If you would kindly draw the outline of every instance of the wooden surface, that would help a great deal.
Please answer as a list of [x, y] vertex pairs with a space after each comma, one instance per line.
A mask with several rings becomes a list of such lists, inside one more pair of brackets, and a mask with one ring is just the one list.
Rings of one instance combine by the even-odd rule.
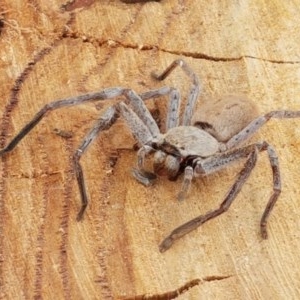
[[[180, 188], [180, 181], [173, 183], [162, 177], [153, 187], [143, 187], [131, 177], [130, 170], [136, 161], [133, 139], [121, 121], [97, 139], [82, 159], [90, 201], [84, 221], [79, 223], [74, 220], [81, 203], [72, 165], [72, 155], [85, 134], [109, 103], [88, 104], [52, 112], [12, 152], [1, 159], [0, 166], [0, 293], [2, 299], [268, 299], [300, 299], [300, 212], [299, 189], [300, 139], [299, 120], [270, 121], [252, 140], [267, 140], [276, 148], [279, 156], [283, 183], [281, 196], [269, 220], [269, 239], [263, 242], [259, 233], [259, 221], [272, 189], [272, 176], [267, 156], [262, 154], [254, 171], [230, 210], [225, 214], [186, 236], [162, 255], [158, 250], [158, 244], [175, 227], [219, 205], [240, 168], [239, 164], [219, 173], [194, 182], [186, 201], [178, 203], [175, 197]], [[164, 85], [175, 86], [181, 90], [184, 98], [190, 83], [179, 69], [163, 83], [157, 83], [150, 78], [150, 71], [162, 70], [176, 58], [183, 57], [201, 78], [203, 91], [200, 101], [206, 101], [210, 96], [232, 93], [245, 93], [255, 101], [263, 113], [282, 108], [300, 110], [300, 64], [299, 51], [300, 29], [298, 3], [291, 1], [215, 1], [175, 0], [138, 4], [127, 4], [117, 0], [81, 1], [14, 1], [3, 0], [0, 9], [1, 16], [0, 49], [0, 113], [1, 148], [5, 145], [42, 106], [56, 99], [114, 86], [129, 87], [141, 92]], [[159, 111], [163, 126], [166, 98], [148, 103], [154, 109]], [[71, 132], [72, 138], [66, 139], [54, 133], [55, 129]]]

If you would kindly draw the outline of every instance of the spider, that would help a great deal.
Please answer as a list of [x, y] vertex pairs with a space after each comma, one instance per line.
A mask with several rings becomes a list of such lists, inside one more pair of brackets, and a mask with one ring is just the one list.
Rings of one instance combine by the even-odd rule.
[[[151, 185], [158, 175], [165, 175], [171, 180], [175, 180], [183, 173], [183, 179], [182, 186], [178, 196], [179, 201], [185, 198], [194, 177], [204, 176], [218, 171], [241, 159], [245, 160], [245, 164], [219, 207], [195, 218], [174, 229], [162, 242], [159, 246], [159, 250], [163, 252], [169, 249], [175, 241], [203, 224], [227, 211], [249, 176], [256, 163], [259, 152], [267, 151], [273, 175], [273, 191], [262, 216], [260, 224], [262, 238], [267, 239], [267, 221], [281, 191], [281, 182], [277, 155], [273, 147], [265, 141], [253, 143], [245, 146], [239, 146], [253, 135], [259, 128], [272, 118], [300, 118], [300, 111], [276, 110], [260, 116], [254, 103], [244, 96], [237, 96], [229, 95], [203, 105], [195, 111], [195, 107], [200, 91], [200, 83], [197, 76], [184, 60], [178, 59], [170, 64], [161, 75], [151, 74], [158, 80], [164, 80], [179, 65], [192, 82], [182, 118], [180, 123], [179, 111], [181, 98], [178, 90], [167, 86], [146, 92], [139, 95], [131, 89], [115, 87], [55, 101], [45, 105], [21, 130], [6, 147], [0, 150], [0, 156], [12, 150], [39, 122], [48, 112], [63, 107], [78, 105], [90, 101], [99, 101], [122, 96], [124, 100], [109, 107], [100, 117], [92, 128], [86, 135], [73, 156], [74, 168], [79, 188], [82, 204], [77, 216], [78, 221], [82, 219], [88, 203], [88, 198], [80, 159], [90, 144], [100, 132], [109, 129], [120, 115], [124, 119], [140, 147], [137, 153], [137, 166], [132, 171], [133, 177], [145, 186]], [[162, 96], [169, 95], [169, 105], [166, 120], [166, 132], [162, 133], [145, 104], [145, 100]], [[145, 170], [145, 159], [151, 155], [153, 159], [153, 171]]]

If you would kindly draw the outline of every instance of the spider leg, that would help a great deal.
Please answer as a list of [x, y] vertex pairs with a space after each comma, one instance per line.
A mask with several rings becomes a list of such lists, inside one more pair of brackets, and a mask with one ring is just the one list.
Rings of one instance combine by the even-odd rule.
[[[129, 90], [121, 87], [114, 87], [112, 88], [107, 88], [103, 90], [89, 93], [77, 96], [64, 99], [60, 99], [53, 102], [47, 104], [38, 111], [34, 116], [20, 131], [8, 144], [6, 147], [0, 150], [0, 156], [8, 152], [12, 151], [23, 138], [51, 111], [64, 107], [74, 106], [82, 104], [86, 102], [99, 101], [114, 98], [125, 94]], [[140, 95], [143, 100], [146, 100], [170, 93], [172, 89], [168, 87], [163, 87], [158, 89], [146, 92]], [[127, 93], [127, 96], [125, 95], [132, 103], [136, 102], [130, 98], [130, 93]], [[138, 111], [137, 114], [143, 116]], [[155, 131], [156, 129], [152, 130]]]
[[149, 186], [153, 184], [153, 183], [157, 177], [154, 173], [147, 171], [143, 169], [139, 170], [140, 169], [133, 168], [131, 174], [132, 172], [132, 176], [139, 182], [145, 186]]
[[[155, 122], [144, 104], [142, 99], [133, 91], [118, 87], [113, 88], [108, 88], [99, 92], [95, 92], [55, 101], [45, 105], [20, 131], [8, 144], [6, 147], [0, 150], [0, 156], [8, 152], [12, 151], [21, 140], [40, 122], [45, 115], [51, 111], [59, 108], [77, 105], [90, 101], [96, 101], [108, 99], [123, 95], [128, 99], [136, 112], [130, 109], [126, 104], [122, 102], [107, 109], [87, 135], [84, 138], [82, 143], [76, 151], [73, 157], [75, 171], [82, 201], [82, 206], [80, 212], [78, 213], [77, 220], [81, 220], [87, 205], [88, 201], [82, 168], [79, 162], [79, 160], [90, 144], [101, 130], [106, 130], [114, 123], [117, 118], [119, 113], [122, 115], [134, 136], [139, 143], [143, 145], [153, 139], [152, 132], [159, 135], [159, 131]], [[143, 114], [150, 115], [150, 119], [140, 118]]]
[[143, 100], [147, 100], [152, 98], [156, 98], [162, 96], [166, 96], [164, 95], [170, 94], [170, 93], [173, 89], [173, 88], [166, 86], [156, 89], [152, 90], [150, 90], [146, 92], [140, 94], [140, 96]]
[[180, 94], [178, 90], [174, 88], [168, 87], [163, 87], [155, 90], [151, 90], [147, 92], [140, 94], [140, 96], [143, 100], [147, 100], [147, 99], [159, 97], [164, 95], [169, 94], [169, 103], [167, 116], [166, 125], [166, 130], [175, 127], [179, 125], [179, 114], [180, 98]]
[[239, 159], [247, 157], [246, 163], [240, 172], [235, 182], [229, 190], [224, 200], [221, 204], [220, 207], [205, 214], [197, 217], [187, 222], [173, 230], [162, 242], [159, 247], [160, 251], [163, 252], [169, 249], [175, 241], [190, 232], [194, 230], [206, 222], [218, 216], [227, 211], [248, 178], [256, 163], [257, 159], [257, 154], [258, 152], [267, 150], [270, 162], [273, 172], [273, 193], [270, 198], [263, 214], [261, 221], [261, 232], [263, 239], [267, 238], [267, 232], [266, 230], [267, 220], [272, 210], [281, 191], [281, 186], [278, 159], [274, 149], [266, 142], [261, 143], [254, 144], [220, 155], [215, 161], [212, 157], [206, 160], [202, 163], [204, 164], [198, 163], [194, 169], [194, 172], [199, 175], [208, 174], [218, 170]]
[[184, 112], [183, 116], [182, 125], [186, 126], [190, 125], [196, 102], [197, 101], [200, 90], [200, 84], [199, 80], [197, 76], [184, 60], [180, 59], [176, 60], [174, 60], [166, 69], [162, 74], [158, 75], [152, 73], [152, 75], [155, 79], [159, 80], [163, 80], [168, 76], [169, 76], [174, 69], [179, 65], [186, 74], [192, 81], [192, 85], [189, 94], [186, 106]]
[[190, 166], [186, 166], [184, 170], [184, 177], [182, 187], [180, 192], [177, 197], [179, 201], [183, 201], [184, 200], [189, 189], [191, 184], [191, 182], [193, 178], [194, 172], [192, 167]]
[[[149, 129], [153, 137], [157, 137], [160, 133], [158, 126], [149, 111], [141, 97], [135, 92], [130, 89], [126, 89], [123, 93], [129, 101], [130, 104], [137, 115]], [[124, 107], [122, 108], [126, 110]]]
[[[160, 134], [158, 127], [148, 110], [143, 101], [151, 98], [155, 98], [164, 95], [169, 94], [169, 104], [166, 125], [167, 130], [173, 127], [178, 126], [179, 120], [179, 116], [180, 94], [176, 89], [168, 87], [163, 87], [158, 89], [149, 91], [138, 95], [129, 89], [125, 94], [128, 98], [134, 110], [142, 121], [147, 125], [151, 132], [154, 138]], [[146, 156], [155, 151], [152, 147], [148, 146], [145, 141], [137, 154], [138, 158], [138, 169], [134, 168], [132, 171], [132, 175], [134, 176], [136, 180], [146, 186], [151, 185], [156, 178], [155, 174], [144, 169], [144, 163]]]
[[87, 102], [96, 101], [114, 98], [123, 94], [124, 89], [119, 87], [109, 88], [103, 90], [99, 92], [88, 93], [83, 95], [62, 99], [46, 104], [32, 119], [32, 120], [27, 123], [14, 138], [10, 141], [6, 147], [0, 150], [0, 156], [14, 149], [17, 144], [41, 121], [46, 114], [53, 110], [65, 107], [78, 105]]
[[156, 178], [157, 176], [153, 173], [145, 170], [144, 165], [145, 160], [146, 156], [155, 151], [153, 148], [147, 145], [144, 145], [138, 150], [137, 155], [138, 159], [137, 164], [137, 168], [133, 168], [132, 170], [132, 174], [134, 178], [145, 186], [147, 186], [151, 185]]
[[255, 119], [248, 125], [242, 130], [225, 143], [226, 149], [228, 150], [236, 147], [243, 142], [252, 136], [257, 131], [266, 123], [272, 118], [279, 119], [300, 118], [300, 111], [279, 110], [277, 111], [272, 111], [266, 114]]
[[99, 132], [107, 129], [111, 127], [115, 122], [118, 116], [115, 105], [106, 110], [104, 114], [101, 116], [97, 122], [84, 138], [81, 144], [75, 152], [73, 156], [74, 167], [77, 181], [79, 188], [82, 203], [81, 208], [77, 216], [77, 221], [81, 220], [88, 204], [88, 197], [86, 192], [86, 188], [84, 180], [83, 171], [79, 161], [81, 157], [84, 153], [90, 144], [97, 136]]
[[170, 129], [171, 128], [179, 126], [179, 118], [180, 100], [180, 94], [178, 90], [174, 89], [173, 89], [170, 94], [170, 97], [168, 109], [166, 124], [166, 131]]
[[81, 144], [74, 154], [73, 158], [76, 177], [78, 184], [81, 196], [82, 205], [80, 210], [77, 216], [77, 221], [81, 220], [88, 204], [88, 200], [84, 178], [82, 168], [79, 162], [80, 158], [101, 131], [109, 129], [115, 122], [118, 117], [119, 112], [125, 120], [132, 133], [139, 143], [143, 144], [152, 139], [151, 133], [146, 125], [139, 118], [136, 113], [132, 110], [125, 104], [125, 103], [121, 102], [113, 106], [109, 107], [99, 119], [93, 127], [87, 134], [84, 138]]
[[[140, 97], [132, 91], [127, 90], [125, 94], [126, 97], [134, 102], [133, 108], [136, 110], [132, 111], [124, 102], [119, 103], [118, 107], [120, 111], [131, 131], [134, 136], [142, 146], [138, 152], [138, 169], [133, 168], [132, 173], [133, 177], [142, 184], [147, 186], [153, 183], [156, 178], [156, 174], [144, 170], [144, 164], [145, 156], [151, 153], [154, 150], [149, 146], [147, 144], [160, 134], [158, 127], [147, 108]], [[144, 116], [140, 116], [136, 113], [142, 114], [142, 113], [148, 114], [151, 116], [148, 118]], [[157, 131], [155, 128], [154, 123], [157, 127]], [[153, 131], [155, 135], [153, 137]], [[146, 122], [148, 126], [145, 125]]]
[[199, 216], [187, 222], [173, 230], [162, 242], [159, 246], [160, 252], [164, 252], [169, 249], [176, 240], [182, 237], [188, 233], [196, 229], [203, 224], [209, 220], [216, 217], [221, 214], [228, 210], [230, 206], [248, 177], [249, 177], [250, 173], [254, 167], [256, 163], [257, 157], [257, 152], [253, 148], [243, 168], [240, 172], [237, 179], [234, 184], [230, 189], [225, 199], [221, 204], [219, 208], [215, 210], [209, 212], [204, 215]]
[[270, 198], [268, 202], [264, 212], [262, 216], [260, 224], [261, 230], [261, 234], [264, 239], [267, 239], [268, 236], [266, 227], [268, 218], [281, 192], [281, 182], [279, 166], [278, 158], [276, 153], [272, 146], [264, 142], [263, 148], [262, 150], [266, 149], [269, 157], [270, 164], [272, 169], [273, 177], [273, 193]]
[[[105, 130], [111, 127], [120, 113], [122, 115], [135, 138], [141, 145], [144, 145], [160, 133], [157, 125], [143, 101], [152, 98], [159, 97], [159, 96], [173, 93], [174, 89], [168, 87], [164, 87], [144, 93], [139, 96], [132, 90], [119, 87], [105, 89], [101, 91], [89, 93], [82, 95], [58, 100], [47, 104], [39, 111], [33, 117], [8, 144], [7, 146], [0, 150], [0, 156], [13, 150], [17, 145], [47, 114], [53, 110], [65, 107], [79, 105], [86, 102], [97, 101], [114, 98], [122, 95], [126, 97], [132, 108], [131, 110], [126, 104], [122, 102], [107, 109], [89, 132], [85, 136], [81, 144], [75, 152], [73, 157], [75, 172], [81, 196], [82, 206], [77, 216], [77, 220], [81, 220], [88, 203], [88, 199], [84, 179], [82, 168], [79, 161], [81, 157], [91, 143], [101, 131]], [[155, 175], [149, 172], [143, 170], [143, 161], [146, 154], [144, 156], [140, 154], [139, 161], [139, 174], [135, 173], [136, 177], [140, 182], [145, 181], [154, 181]]]

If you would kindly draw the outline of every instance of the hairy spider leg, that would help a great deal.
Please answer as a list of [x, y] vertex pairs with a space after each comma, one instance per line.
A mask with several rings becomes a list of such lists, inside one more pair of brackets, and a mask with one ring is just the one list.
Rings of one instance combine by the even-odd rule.
[[76, 175], [80, 191], [82, 202], [82, 206], [76, 220], [81, 220], [88, 202], [82, 169], [79, 160], [87, 148], [101, 130], [105, 130], [112, 126], [117, 118], [119, 112], [121, 113], [136, 139], [142, 145], [152, 139], [154, 134], [159, 134], [159, 130], [154, 120], [143, 102], [145, 100], [170, 93], [172, 89], [165, 87], [150, 91], [142, 94], [142, 98], [137, 95], [134, 91], [120, 87], [114, 87], [105, 89], [101, 91], [89, 93], [82, 95], [58, 100], [47, 104], [39, 111], [33, 117], [7, 145], [7, 146], [0, 150], [0, 156], [13, 150], [22, 139], [50, 112], [59, 108], [79, 105], [86, 102], [106, 100], [124, 95], [132, 106], [134, 112], [124, 103], [120, 103], [107, 109], [90, 131], [84, 138], [83, 141], [73, 156]]
[[[22, 139], [43, 119], [43, 117], [51, 111], [64, 107], [80, 105], [86, 102], [98, 101], [110, 99], [115, 98], [121, 95], [126, 89], [122, 87], [114, 87], [110, 88], [107, 88], [103, 90], [89, 93], [73, 97], [62, 99], [57, 100], [47, 104], [35, 114], [31, 121], [28, 122], [19, 132], [7, 145], [7, 146], [0, 150], [0, 156], [13, 150]], [[172, 89], [168, 87], [163, 87], [158, 89], [152, 90], [141, 94], [141, 99], [146, 100], [168, 94]]]
[[180, 104], [181, 100], [179, 91], [176, 89], [172, 89], [170, 93], [169, 103], [167, 115], [166, 124], [166, 131], [167, 131], [172, 128], [175, 127], [179, 126], [179, 118]]
[[[168, 87], [164, 87], [157, 90], [151, 90], [147, 92], [140, 94], [139, 96], [143, 101], [150, 98], [154, 98], [168, 94], [169, 94], [169, 103], [167, 117], [166, 126], [166, 130], [178, 126], [179, 122], [180, 95], [178, 90], [174, 88]], [[157, 176], [153, 173], [145, 170], [144, 166], [145, 160], [147, 156], [155, 151], [150, 145], [146, 145], [144, 144], [139, 150], [137, 154], [138, 158], [138, 162], [137, 167], [132, 169], [132, 174], [135, 179], [139, 182], [146, 186], [152, 185]]]
[[238, 194], [255, 166], [257, 159], [257, 153], [263, 151], [267, 150], [268, 155], [273, 174], [273, 193], [270, 198], [263, 214], [261, 221], [261, 232], [263, 239], [267, 238], [267, 232], [266, 230], [267, 220], [274, 206], [281, 191], [281, 184], [278, 160], [278, 158], [272, 146], [265, 142], [253, 144], [234, 150], [228, 153], [219, 154], [218, 157], [214, 156], [204, 160], [196, 162], [196, 166], [194, 168], [194, 172], [202, 175], [215, 172], [242, 158], [247, 158], [246, 162], [243, 168], [240, 172], [234, 184], [232, 185], [220, 207], [205, 214], [197, 217], [187, 222], [173, 230], [162, 242], [159, 247], [160, 251], [163, 252], [169, 249], [175, 241], [190, 232], [196, 229], [203, 224], [227, 211]]
[[253, 135], [266, 123], [272, 118], [276, 119], [280, 119], [299, 118], [300, 116], [300, 111], [280, 110], [276, 110], [278, 111], [272, 111], [266, 114], [255, 119], [248, 125], [238, 133], [235, 135], [224, 144], [225, 146], [225, 151], [228, 150], [232, 149], [236, 147], [248, 139]]
[[179, 125], [179, 115], [180, 101], [181, 101], [179, 92], [176, 88], [168, 87], [162, 87], [162, 88], [155, 90], [151, 90], [146, 92], [139, 95], [143, 100], [146, 100], [151, 98], [155, 98], [169, 94], [169, 104], [167, 113], [166, 124], [166, 131], [171, 128], [175, 127]]
[[12, 151], [15, 147], [34, 127], [42, 120], [45, 115], [51, 111], [59, 108], [78, 105], [82, 104], [86, 102], [97, 101], [116, 97], [120, 95], [123, 88], [116, 87], [114, 88], [108, 88], [98, 92], [94, 92], [74, 97], [70, 97], [65, 99], [61, 99], [47, 104], [39, 111], [35, 114], [31, 121], [28, 122], [13, 139], [9, 142], [7, 146], [0, 150], [0, 156], [8, 152]]
[[[120, 103], [113, 106], [109, 107], [99, 119], [90, 131], [87, 133], [78, 149], [75, 152], [74, 156], [73, 156], [75, 172], [81, 196], [82, 205], [80, 210], [77, 216], [77, 221], [81, 220], [88, 204], [88, 199], [85, 184], [82, 168], [79, 162], [80, 158], [94, 139], [98, 136], [101, 131], [109, 129], [115, 122], [118, 117], [119, 113], [125, 120], [128, 126], [132, 132], [136, 140], [140, 143], [145, 143], [153, 138], [151, 133], [149, 129], [138, 116], [135, 112], [124, 103], [120, 101]], [[127, 89], [124, 93], [129, 98]]]
[[183, 201], [186, 197], [186, 195], [191, 185], [191, 182], [193, 178], [194, 174], [193, 168], [190, 166], [186, 166], [184, 170], [184, 176], [182, 185], [181, 190], [178, 195], [177, 197], [179, 201]]
[[81, 202], [82, 202], [80, 210], [77, 215], [77, 221], [81, 220], [88, 204], [88, 198], [84, 178], [83, 171], [81, 165], [79, 161], [81, 157], [91, 143], [99, 133], [99, 132], [110, 128], [114, 124], [118, 117], [116, 106], [110, 106], [98, 120], [91, 130], [87, 133], [83, 140], [81, 144], [75, 152], [73, 158], [74, 168], [79, 189], [81, 198]]
[[183, 115], [182, 125], [184, 126], [188, 126], [191, 124], [191, 120], [200, 91], [200, 84], [199, 80], [197, 76], [184, 60], [180, 59], [177, 59], [172, 62], [166, 69], [162, 74], [158, 75], [154, 73], [152, 73], [152, 77], [158, 80], [163, 80], [170, 75], [173, 70], [178, 66], [180, 66], [187, 76], [191, 79], [192, 83], [189, 93], [185, 109]]
[[[81, 208], [77, 216], [77, 220], [81, 220], [88, 204], [88, 199], [81, 165], [80, 165], [79, 160], [86, 149], [99, 133], [102, 130], [110, 128], [116, 120], [116, 113], [119, 112], [125, 120], [135, 138], [142, 146], [138, 153], [138, 162], [139, 170], [133, 169], [132, 173], [135, 178], [144, 184], [149, 180], [148, 186], [156, 178], [155, 174], [143, 170], [145, 154], [146, 155], [153, 150], [149, 146], [145, 145], [150, 142], [160, 134], [158, 126], [140, 96], [132, 90], [128, 89], [125, 89], [120, 93], [126, 97], [132, 107], [132, 109], [122, 102], [108, 109], [98, 121], [84, 139], [81, 145], [74, 154], [74, 163], [76, 172], [76, 176], [81, 194], [82, 204]], [[145, 95], [144, 93], [144, 99], [151, 94]], [[152, 94], [152, 96], [156, 96], [156, 94]]]

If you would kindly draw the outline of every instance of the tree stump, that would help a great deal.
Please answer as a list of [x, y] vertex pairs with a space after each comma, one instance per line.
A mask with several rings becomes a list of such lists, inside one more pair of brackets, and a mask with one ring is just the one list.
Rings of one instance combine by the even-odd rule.
[[[81, 159], [90, 201], [83, 221], [76, 223], [76, 215], [80, 207], [80, 197], [73, 168], [73, 154], [85, 135], [106, 108], [118, 100], [109, 100], [56, 110], [48, 114], [20, 143], [12, 152], [2, 157], [0, 165], [0, 292], [2, 299], [277, 299], [296, 299], [300, 297], [300, 237], [299, 180], [300, 119], [270, 121], [253, 137], [253, 141], [265, 140], [274, 146], [279, 157], [282, 179], [282, 192], [268, 223], [269, 240], [262, 240], [259, 229], [260, 218], [272, 191], [272, 175], [267, 155], [261, 154], [255, 169], [229, 211], [180, 239], [165, 253], [159, 253], [158, 245], [174, 228], [191, 219], [219, 206], [243, 164], [239, 163], [223, 171], [194, 181], [186, 201], [179, 203], [176, 198], [182, 181], [171, 182], [162, 177], [152, 187], [143, 187], [132, 178], [130, 169], [136, 165], [135, 141], [122, 120], [99, 136]], [[177, 70], [163, 82], [157, 82], [150, 77], [151, 71], [162, 71], [175, 59], [182, 57], [201, 79], [203, 89], [197, 105], [214, 97], [227, 94], [246, 94], [256, 102], [262, 113], [280, 109], [300, 110], [299, 10], [296, 3], [277, 1], [268, 4], [257, 0], [235, 2], [223, 1], [169, 0], [126, 4], [118, 0], [86, 1], [4, 1], [0, 13], [1, 100], [0, 105], [1, 149], [5, 146], [39, 109], [51, 101], [115, 86], [132, 88], [139, 93], [166, 85], [179, 88], [184, 102], [191, 83], [181, 70]], [[164, 128], [167, 96], [146, 103]]]

